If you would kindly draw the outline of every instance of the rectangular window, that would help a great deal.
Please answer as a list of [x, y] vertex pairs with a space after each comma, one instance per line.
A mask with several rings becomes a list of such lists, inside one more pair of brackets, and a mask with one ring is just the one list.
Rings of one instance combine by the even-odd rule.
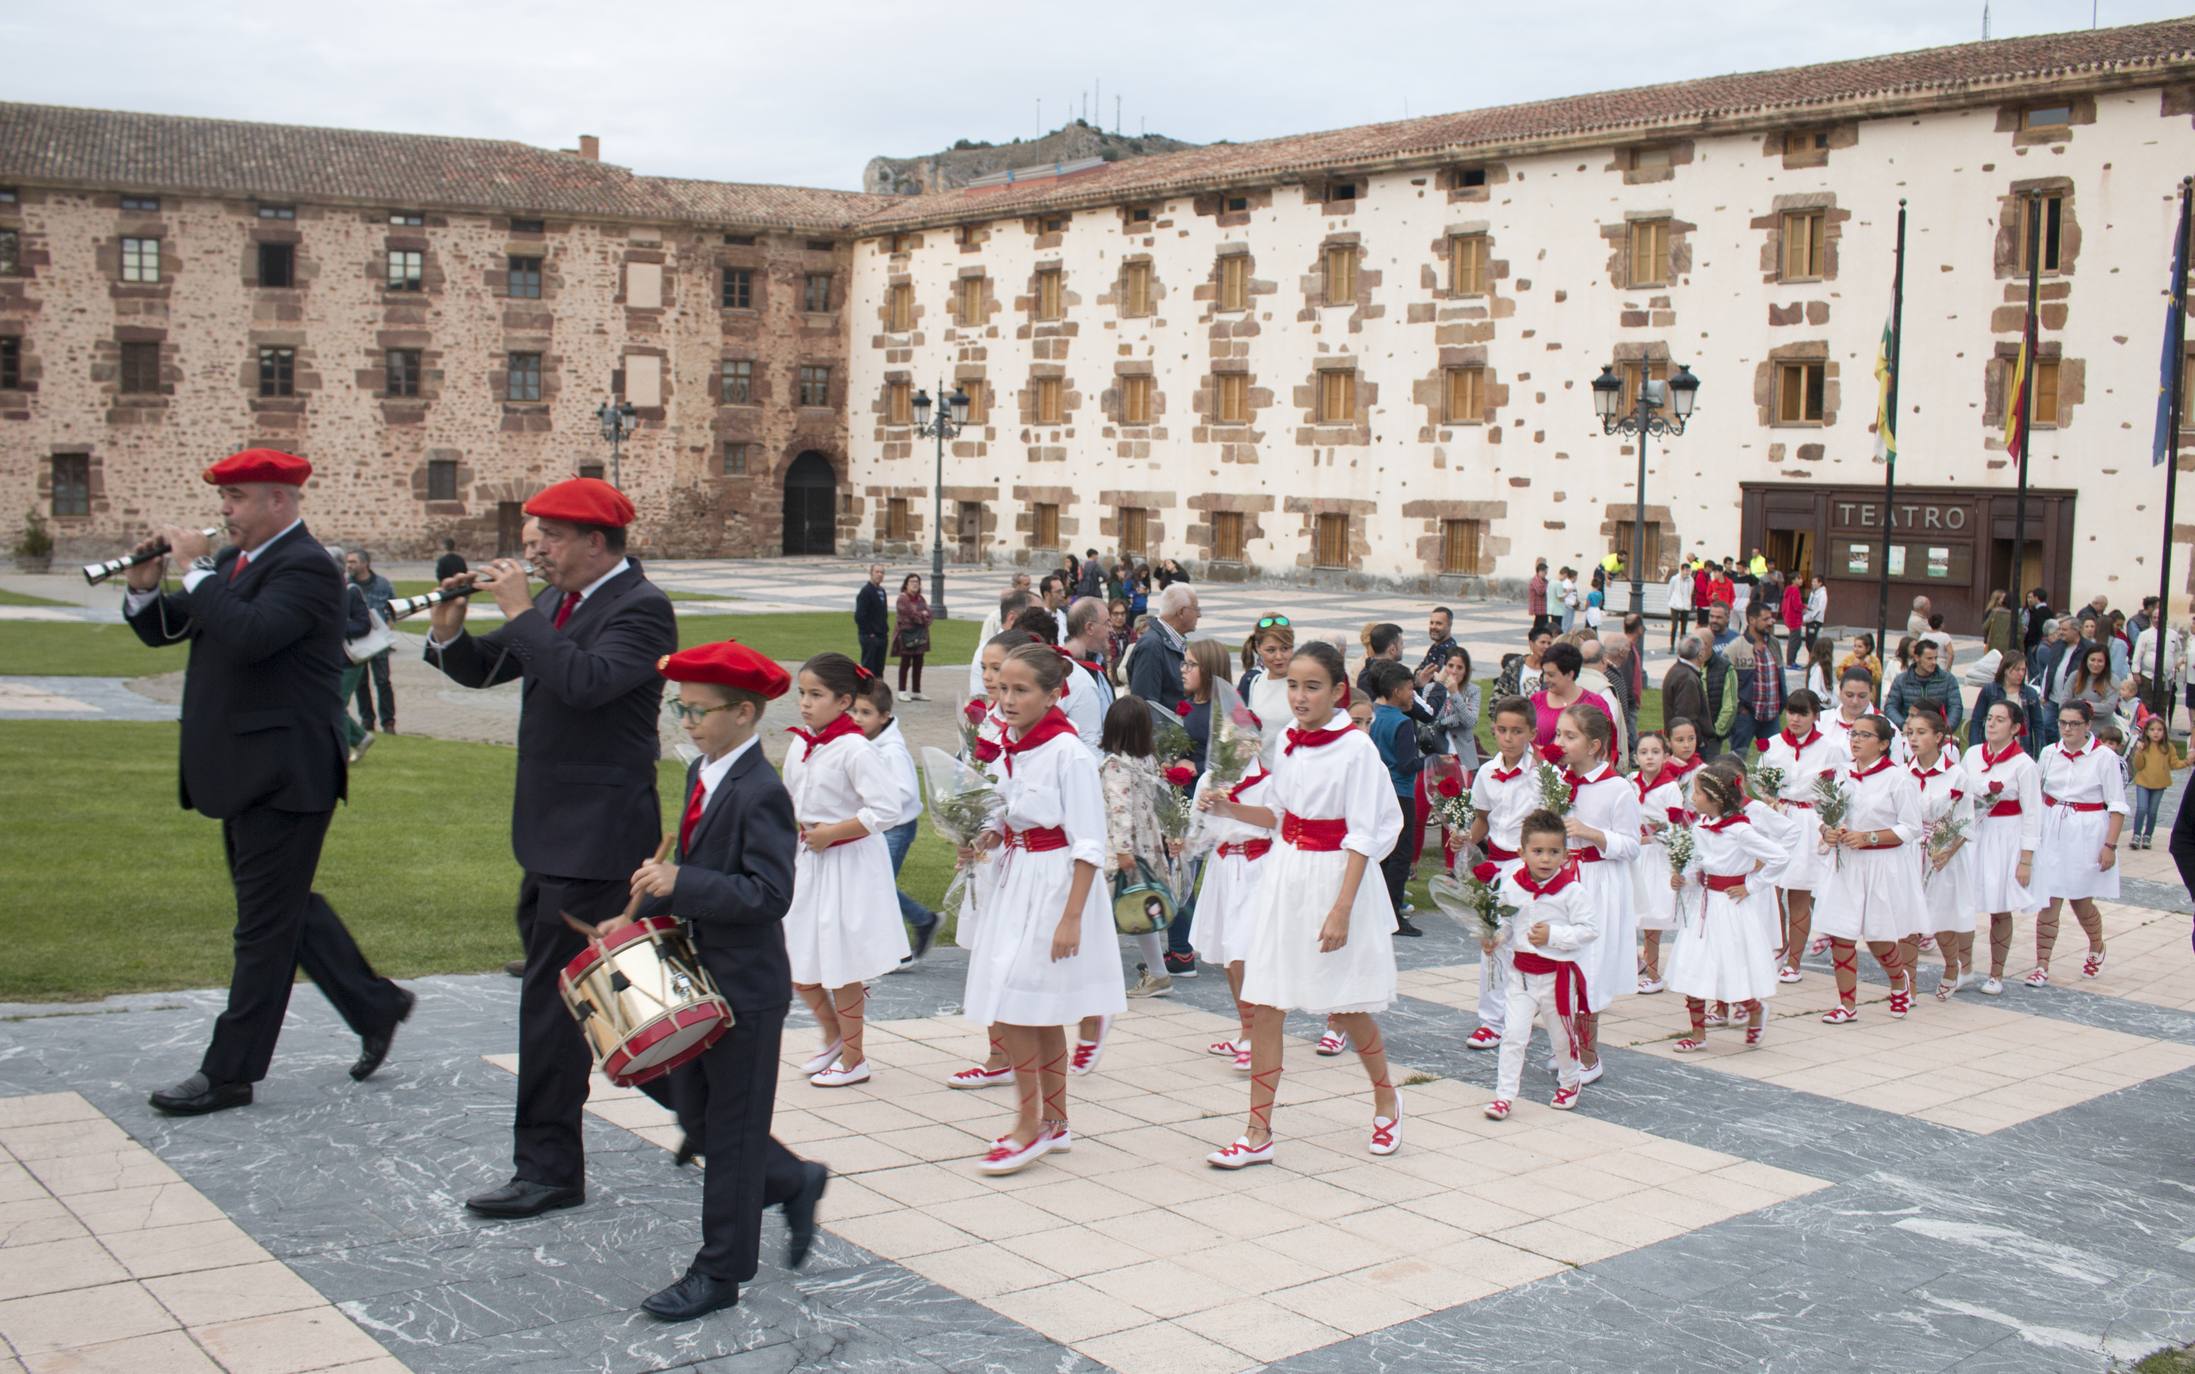
[[979, 277], [962, 277], [957, 281], [955, 309], [958, 323], [964, 327], [974, 327], [982, 324], [985, 289], [985, 278]]
[[423, 291], [423, 251], [391, 249], [387, 251], [387, 272], [386, 289], [392, 291]]
[[2060, 359], [2044, 357], [2036, 361], [2033, 400], [2034, 405], [2033, 422], [2036, 426], [2055, 427], [2060, 423], [2059, 389], [2060, 385]]
[[0, 187], [0, 204], [10, 205], [19, 203], [19, 192], [17, 188], [11, 187]]
[[1348, 563], [1348, 516], [1341, 514], [1322, 514], [1315, 517], [1314, 565], [1321, 568], [1345, 568]]
[[1672, 148], [1666, 144], [1634, 148], [1631, 154], [1631, 166], [1633, 170], [1646, 171], [1668, 169], [1672, 164]]
[[1123, 507], [1119, 511], [1120, 544], [1122, 552], [1137, 555], [1146, 554], [1149, 550], [1149, 511], [1143, 508]]
[[509, 223], [510, 232], [517, 234], [540, 234], [545, 232], [545, 222], [540, 219], [528, 219], [512, 218]]
[[539, 402], [542, 398], [541, 357], [540, 353], [512, 353], [507, 356], [507, 382], [505, 400], [513, 402]]
[[1668, 239], [1669, 221], [1665, 219], [1633, 220], [1629, 227], [1629, 285], [1633, 287], [1663, 286], [1668, 282]]
[[120, 209], [126, 211], [152, 213], [160, 210], [160, 202], [157, 197], [128, 195], [122, 195], [120, 199]]
[[54, 454], [51, 461], [52, 514], [57, 517], [89, 516], [90, 509], [89, 455], [82, 453]]
[[1329, 306], [1353, 304], [1356, 296], [1357, 249], [1351, 245], [1336, 244], [1325, 247], [1322, 256], [1324, 279], [1324, 303]]
[[2022, 274], [2029, 270], [2028, 246], [2029, 224], [2029, 209], [2040, 206], [2040, 231], [2037, 243], [2041, 276], [2060, 272], [2063, 216], [2063, 194], [2049, 194], [2041, 197], [2039, 203], [2022, 196], [2018, 221], [2017, 267]]
[[259, 205], [257, 209], [257, 216], [262, 219], [291, 221], [295, 219], [295, 206]]
[[1033, 509], [1032, 532], [1032, 546], [1041, 549], [1050, 549], [1059, 547], [1059, 506], [1051, 503], [1038, 503]]
[[1483, 366], [1463, 366], [1445, 369], [1445, 422], [1449, 424], [1479, 424], [1484, 422], [1485, 392], [1485, 370]]
[[828, 313], [831, 309], [831, 295], [832, 273], [810, 273], [805, 275], [803, 289], [803, 310], [808, 313]]
[[1636, 411], [1642, 381], [1667, 381], [1669, 374], [1669, 364], [1664, 360], [1643, 364], [1635, 359], [1617, 364], [1623, 386], [1621, 408], [1623, 415], [1633, 415]]
[[21, 269], [20, 236], [16, 229], [0, 229], [0, 275], [17, 275]]
[[1632, 560], [1636, 552], [1643, 550], [1643, 557], [1638, 561], [1646, 579], [1652, 580], [1658, 577], [1661, 565], [1660, 556], [1661, 526], [1651, 521], [1645, 526], [1643, 545], [1638, 542], [1638, 525], [1635, 521], [1625, 520], [1616, 523], [1613, 536], [1613, 547], [1621, 552], [1627, 561]]
[[1244, 515], [1237, 511], [1220, 511], [1212, 513], [1212, 558], [1224, 562], [1243, 562], [1245, 553]]
[[893, 381], [886, 384], [885, 401], [885, 424], [893, 426], [906, 426], [912, 424], [911, 385], [904, 381]]
[[722, 242], [727, 246], [736, 246], [751, 247], [756, 245], [756, 236], [726, 233], [722, 237]]
[[818, 240], [812, 239], [805, 242], [806, 251], [828, 253], [835, 251], [835, 245], [830, 239]]
[[1035, 378], [1034, 387], [1035, 423], [1046, 425], [1057, 425], [1062, 423], [1062, 379], [1054, 377]]
[[539, 257], [509, 256], [507, 260], [507, 295], [513, 298], [538, 299], [542, 293], [542, 275], [543, 259]]
[[1122, 279], [1122, 309], [1124, 314], [1133, 317], [1148, 316], [1151, 312], [1152, 305], [1151, 276], [1151, 263], [1140, 261], [1124, 264]]
[[1787, 132], [1784, 137], [1783, 148], [1786, 156], [1791, 156], [1826, 150], [1828, 146], [1828, 135], [1826, 131], [1812, 130]]
[[1825, 213], [1819, 209], [1787, 213], [1782, 218], [1782, 281], [1810, 281], [1824, 277], [1824, 235]]
[[1215, 376], [1217, 399], [1217, 422], [1227, 424], [1246, 424], [1249, 420], [1248, 373], [1220, 373]]
[[1233, 196], [1226, 199], [1226, 212], [1231, 213], [1247, 212], [1249, 206], [1248, 198], [1243, 196]]
[[1486, 184], [1487, 170], [1481, 166], [1461, 168], [1456, 175], [1456, 186], [1460, 189], [1483, 188]]
[[722, 362], [720, 403], [727, 405], [747, 405], [753, 403], [753, 364], [751, 360], [737, 359]]
[[393, 226], [422, 227], [424, 223], [423, 212], [411, 211], [392, 211], [389, 216], [388, 223]]
[[1042, 223], [1043, 232], [1050, 233], [1058, 233], [1065, 232], [1069, 226], [1069, 216], [1052, 216], [1044, 219]]
[[385, 356], [385, 379], [384, 396], [403, 398], [417, 397], [420, 392], [422, 353], [415, 349], [389, 349]]
[[156, 283], [160, 281], [160, 240], [156, 238], [142, 238], [124, 237], [121, 241], [121, 281], [132, 283]]
[[734, 441], [723, 444], [721, 475], [729, 477], [743, 477], [748, 475], [752, 444]]
[[1358, 186], [1352, 181], [1337, 181], [1329, 184], [1327, 188], [1326, 200], [1330, 203], [1341, 202], [1354, 202], [1358, 197]]
[[2195, 352], [2183, 357], [2181, 392], [2183, 399], [2181, 425], [2183, 431], [2195, 430]]
[[604, 465], [599, 462], [583, 462], [577, 465], [577, 471], [575, 475], [584, 478], [603, 479], [605, 472]]
[[1063, 314], [1063, 274], [1059, 268], [1045, 268], [1036, 272], [1035, 319], [1052, 322], [1061, 319]]
[[1487, 239], [1483, 234], [1454, 235], [1450, 239], [1450, 291], [1457, 295], [1478, 295], [1486, 293]]
[[1139, 206], [1130, 210], [1128, 218], [1131, 223], [1138, 223], [1147, 224], [1152, 220], [1152, 210], [1148, 207]]
[[751, 269], [726, 267], [722, 272], [720, 306], [724, 309], [751, 309], [753, 297], [753, 273]]
[[160, 359], [161, 345], [156, 342], [124, 342], [120, 346], [119, 390], [126, 393], [157, 393], [160, 389]]
[[801, 365], [798, 369], [798, 405], [805, 407], [827, 407], [830, 403], [831, 367], [824, 365]]
[[458, 499], [457, 484], [457, 461], [449, 459], [429, 459], [427, 466], [427, 499], [431, 501], [453, 501]]
[[21, 350], [21, 339], [16, 336], [0, 336], [0, 390], [19, 390], [22, 385]]
[[2062, 128], [2071, 125], [2073, 112], [2070, 107], [2061, 105], [2031, 107], [2023, 112], [2023, 128], [2030, 129]]
[[1317, 421], [1327, 424], [1352, 424], [1357, 419], [1356, 390], [1357, 374], [1353, 368], [1335, 368], [1318, 372]]
[[263, 347], [258, 350], [259, 366], [258, 392], [261, 397], [289, 397], [294, 395], [295, 349], [279, 347]]
[[1222, 311], [1245, 311], [1249, 305], [1248, 279], [1249, 255], [1241, 253], [1233, 253], [1220, 257], [1218, 267], [1218, 309]]
[[885, 538], [894, 541], [905, 541], [910, 539], [910, 514], [909, 503], [906, 498], [894, 497], [887, 500]]
[[988, 409], [987, 405], [988, 389], [984, 379], [978, 376], [959, 379], [955, 385], [969, 397], [969, 404], [966, 424], [971, 425], [988, 424]]
[[888, 289], [886, 327], [888, 332], [911, 332], [914, 313], [913, 288], [909, 283], [894, 283]]
[[1145, 375], [1132, 375], [1121, 378], [1121, 422], [1125, 425], [1147, 425], [1152, 422], [1153, 378]]
[[1448, 574], [1472, 575], [1478, 572], [1481, 523], [1477, 521], [1461, 519], [1442, 520], [1441, 535], [1441, 572]]
[[258, 286], [266, 288], [286, 288], [294, 285], [294, 246], [286, 243], [262, 243], [257, 246]]
[[1777, 364], [1777, 424], [1820, 424], [1823, 418], [1826, 364], [1821, 362], [1797, 362]]

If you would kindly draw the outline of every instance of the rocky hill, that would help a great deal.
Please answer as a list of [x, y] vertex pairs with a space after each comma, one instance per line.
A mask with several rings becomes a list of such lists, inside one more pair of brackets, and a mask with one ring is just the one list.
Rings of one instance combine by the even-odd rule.
[[864, 167], [863, 190], [882, 194], [915, 195], [960, 187], [982, 178], [1014, 170], [1044, 168], [1095, 157], [1108, 161], [1171, 152], [1199, 146], [1153, 133], [1131, 136], [1111, 133], [1078, 119], [1041, 138], [994, 144], [962, 140], [942, 152], [907, 158], [876, 157]]

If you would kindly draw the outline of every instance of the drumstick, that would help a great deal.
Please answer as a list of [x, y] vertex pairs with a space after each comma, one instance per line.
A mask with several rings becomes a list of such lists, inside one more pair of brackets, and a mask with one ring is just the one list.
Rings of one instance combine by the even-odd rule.
[[[600, 927], [582, 921], [567, 912], [559, 912], [562, 919], [575, 931], [585, 936], [592, 942], [600, 941]], [[633, 919], [639, 907], [646, 899], [646, 894], [636, 892], [631, 898], [616, 922], [621, 924]], [[660, 864], [668, 859], [676, 842], [675, 837], [666, 837], [652, 860]]]

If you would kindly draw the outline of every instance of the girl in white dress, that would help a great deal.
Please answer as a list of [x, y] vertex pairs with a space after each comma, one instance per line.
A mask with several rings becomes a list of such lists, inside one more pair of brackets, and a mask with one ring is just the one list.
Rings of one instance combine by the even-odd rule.
[[[1858, 722], [1874, 714], [1873, 694], [1875, 681], [1865, 668], [1855, 666], [1846, 669], [1839, 680], [1836, 712], [1821, 723], [1824, 732], [1843, 754], [1848, 762], [1852, 759], [1851, 734]], [[1894, 735], [1890, 756], [1896, 764], [1906, 762], [1906, 746], [1902, 735]]]
[[2000, 995], [2013, 932], [2013, 912], [2033, 912], [2040, 904], [2031, 891], [2034, 853], [2039, 846], [2043, 807], [2037, 766], [2022, 746], [2023, 712], [2017, 701], [1993, 702], [1985, 716], [1983, 746], [1968, 751], [1959, 767], [1976, 813], [1970, 857], [1973, 909], [1991, 914], [1991, 971], [1979, 990], [1986, 995]]
[[1811, 932], [1815, 893], [1826, 878], [1829, 865], [1819, 843], [1820, 821], [1814, 810], [1817, 778], [1826, 773], [1835, 773], [1848, 764], [1848, 753], [1818, 726], [1823, 704], [1808, 690], [1791, 691], [1786, 701], [1784, 729], [1767, 740], [1761, 764], [1780, 770], [1782, 779], [1772, 806], [1789, 821], [1795, 838], [1775, 884], [1782, 896], [1785, 915], [1777, 945], [1781, 961], [1778, 980], [1792, 984], [1801, 980], [1800, 961]]
[[1675, 893], [1670, 884], [1671, 868], [1662, 836], [1671, 825], [1686, 823], [1690, 814], [1686, 804], [1688, 785], [1668, 769], [1668, 738], [1662, 730], [1642, 732], [1635, 745], [1639, 767], [1632, 781], [1639, 795], [1641, 818], [1641, 855], [1635, 866], [1639, 925], [1643, 937], [1636, 991], [1643, 995], [1659, 993], [1665, 986], [1662, 974], [1661, 947], [1664, 933], [1677, 930]]
[[1615, 744], [1612, 722], [1604, 712], [1581, 702], [1563, 710], [1554, 732], [1572, 788], [1572, 807], [1564, 819], [1569, 845], [1601, 925], [1601, 936], [1584, 954], [1587, 1010], [1576, 1018], [1580, 1044], [1580, 1081], [1590, 1085], [1605, 1073], [1597, 1045], [1597, 1017], [1616, 997], [1636, 991], [1637, 914], [1632, 903], [1632, 866], [1639, 856], [1640, 811], [1637, 793], [1607, 762]]
[[1828, 936], [1840, 1004], [1821, 1018], [1829, 1025], [1856, 1021], [1857, 942], [1865, 940], [1890, 981], [1889, 1015], [1900, 1020], [1909, 1012], [1913, 988], [1912, 968], [1904, 959], [1900, 943], [1921, 933], [1923, 904], [1917, 848], [1921, 826], [1919, 796], [1910, 776], [1889, 757], [1894, 731], [1885, 717], [1868, 716], [1849, 731], [1854, 765], [1838, 779], [1847, 804], [1841, 826], [1822, 828], [1819, 841], [1831, 853], [1830, 872], [1820, 892], [1819, 929]]
[[886, 763], [849, 712], [853, 699], [871, 675], [844, 654], [825, 653], [807, 660], [797, 675], [798, 704], [804, 726], [791, 729], [797, 740], [787, 753], [783, 776], [800, 830], [791, 903], [783, 925], [794, 987], [818, 1022], [826, 1048], [806, 1066], [813, 1085], [833, 1088], [866, 1081], [872, 1076], [862, 1047], [866, 981], [893, 971], [910, 951], [883, 832], [897, 822], [897, 785]]
[[1390, 1005], [1395, 995], [1394, 917], [1384, 884], [1369, 870], [1396, 843], [1404, 822], [1389, 773], [1369, 735], [1353, 728], [1342, 705], [1347, 689], [1343, 660], [1334, 646], [1317, 641], [1300, 647], [1287, 666], [1287, 691], [1292, 718], [1262, 806], [1206, 794], [1199, 804], [1206, 813], [1278, 831], [1281, 842], [1259, 862], [1267, 866], [1252, 906], [1240, 997], [1252, 1005], [1250, 1101], [1246, 1133], [1206, 1159], [1214, 1167], [1232, 1170], [1273, 1161], [1272, 1104], [1282, 1070], [1284, 1016], [1290, 1008], [1329, 1016], [1353, 1042], [1374, 1091], [1370, 1153], [1390, 1156], [1399, 1146], [1401, 1111], [1374, 1014]]
[[1288, 662], [1293, 656], [1295, 637], [1289, 617], [1276, 612], [1259, 617], [1251, 639], [1258, 662], [1255, 677], [1247, 680], [1242, 692], [1245, 706], [1260, 722], [1262, 733], [1261, 752], [1267, 769], [1274, 767], [1284, 743], [1283, 736], [1290, 719], [1286, 683]]
[[1073, 1146], [1067, 1118], [1067, 1053], [1064, 1026], [1088, 1015], [1116, 1015], [1126, 1007], [1109, 911], [1098, 876], [1110, 858], [1102, 792], [1095, 760], [1057, 704], [1068, 663], [1045, 645], [1026, 644], [1011, 650], [998, 674], [999, 709], [1009, 728], [1003, 754], [1002, 812], [978, 843], [997, 854], [1000, 868], [982, 941], [970, 957], [965, 1015], [977, 1024], [996, 1025], [1013, 1065], [1019, 1107], [1012, 1131], [996, 1140], [977, 1168], [991, 1176], [1014, 1173], [1051, 1151]]
[[2057, 934], [2062, 903], [2069, 901], [2090, 945], [2081, 976], [2094, 979], [2104, 967], [2106, 949], [2097, 898], [2115, 900], [2120, 892], [2116, 858], [2120, 833], [2129, 811], [2120, 756], [2091, 737], [2092, 709], [2086, 701], [2069, 701], [2059, 707], [2059, 740], [2042, 751], [2039, 761], [2043, 814], [2036, 894], [2048, 903], [2036, 919], [2037, 965], [2024, 981], [2031, 987], [2048, 986], [2050, 958]]
[[1765, 1027], [1765, 1003], [1777, 990], [1778, 961], [1772, 945], [1774, 886], [1759, 877], [1760, 869], [1783, 858], [1784, 845], [1748, 820], [1742, 769], [1730, 762], [1711, 765], [1693, 776], [1691, 806], [1699, 816], [1692, 862], [1684, 873], [1670, 873], [1663, 882], [1680, 906], [1680, 926], [1670, 954], [1668, 985], [1684, 996], [1691, 1030], [1672, 1047], [1685, 1054], [1706, 1049], [1707, 1003], [1727, 1003], [1732, 1017], [1746, 1017], [1746, 1046], [1759, 1046]]
[[[962, 751], [962, 759], [989, 779], [995, 788], [1005, 778], [1002, 761], [1006, 724], [997, 711], [998, 674], [1010, 649], [1039, 641], [1025, 632], [1008, 630], [987, 641], [977, 656], [985, 695], [970, 700], [963, 708], [964, 715], [976, 726], [976, 739]], [[984, 862], [976, 866], [966, 885], [956, 926], [955, 944], [973, 953], [1000, 869], [996, 862]], [[949, 1088], [970, 1089], [997, 1086], [1011, 1082], [1014, 1074], [998, 1026], [987, 1027], [988, 1050], [984, 1062], [958, 1070], [946, 1080]]]
[[[1197, 903], [1197, 937], [1208, 957], [1224, 966], [1238, 1017], [1238, 1039], [1214, 1042], [1206, 1052], [1231, 1058], [1236, 1072], [1249, 1073], [1252, 1067], [1253, 1008], [1242, 997], [1245, 961], [1255, 918], [1256, 901], [1276, 838], [1272, 829], [1213, 812], [1204, 818], [1202, 836], [1212, 847]], [[1209, 771], [1200, 777], [1195, 795], [1199, 809], [1208, 794], [1251, 808], [1266, 808], [1272, 775], [1260, 760], [1241, 780], [1226, 786], [1215, 785]], [[1283, 734], [1285, 728], [1277, 722], [1265, 728], [1268, 737]]]
[[[1942, 712], [1924, 704], [1909, 710], [1904, 730], [1912, 760], [1908, 769], [1920, 788], [1922, 828], [1921, 857], [1925, 906], [1924, 928], [1933, 933], [1935, 946], [1944, 958], [1944, 968], [1935, 995], [1942, 1002], [1961, 989], [1972, 972], [1972, 949], [1976, 923], [1976, 904], [1969, 848], [1975, 825], [1975, 809], [1963, 771], [1945, 749], [1950, 731]], [[1938, 832], [1949, 823], [1963, 830], [1956, 838], [1943, 840]]]

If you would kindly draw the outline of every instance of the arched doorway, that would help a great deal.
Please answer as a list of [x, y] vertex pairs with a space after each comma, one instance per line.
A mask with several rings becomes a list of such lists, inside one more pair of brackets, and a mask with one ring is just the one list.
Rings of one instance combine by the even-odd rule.
[[783, 551], [787, 556], [835, 554], [837, 480], [830, 463], [824, 455], [812, 450], [800, 453], [785, 471], [783, 499]]

